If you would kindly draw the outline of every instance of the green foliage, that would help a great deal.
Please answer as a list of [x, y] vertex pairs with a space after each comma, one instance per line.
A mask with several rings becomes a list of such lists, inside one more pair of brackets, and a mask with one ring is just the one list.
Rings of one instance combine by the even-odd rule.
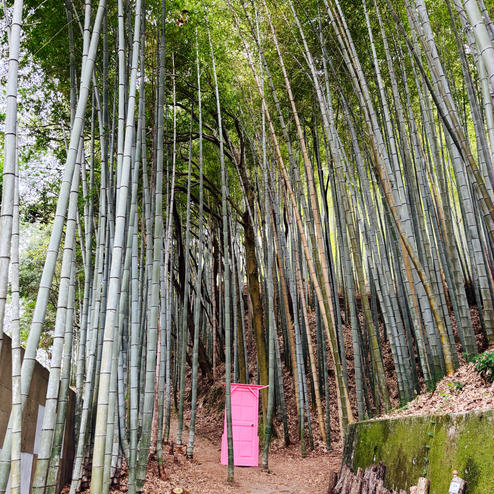
[[460, 392], [464, 389], [465, 384], [459, 381], [454, 381], [449, 383], [448, 382], [448, 386], [451, 390], [455, 391]]
[[445, 391], [440, 391], [439, 393], [442, 398], [446, 400], [449, 400], [450, 396], [451, 397], [450, 393], [449, 393]]
[[[22, 341], [26, 341], [29, 334], [30, 326], [35, 305], [37, 293], [45, 259], [49, 240], [50, 225], [44, 225], [38, 222], [33, 224], [21, 225], [21, 236], [26, 242], [21, 246], [19, 272], [20, 295], [22, 302], [22, 310], [20, 322], [21, 337]], [[58, 265], [56, 270], [54, 283], [51, 292], [40, 343], [40, 348], [49, 349], [52, 343], [52, 338], [51, 334], [55, 324], [56, 312], [56, 294], [58, 291], [58, 281], [60, 266]]]
[[[53, 342], [52, 329], [54, 328], [56, 315], [55, 309], [51, 306], [49, 306], [47, 312], [39, 345], [39, 347], [49, 352], [50, 352]], [[23, 303], [23, 310], [20, 319], [21, 340], [24, 344], [27, 340], [29, 335], [30, 327], [35, 306], [35, 299], [29, 299]]]
[[30, 203], [21, 203], [21, 208], [23, 221], [34, 224], [37, 223], [45, 225], [51, 224], [56, 207], [57, 196], [56, 193], [59, 188], [59, 183], [54, 184], [46, 184], [38, 193], [36, 202]]
[[494, 350], [492, 350], [478, 355], [473, 358], [473, 362], [475, 363], [475, 369], [479, 374], [490, 382], [494, 382]]

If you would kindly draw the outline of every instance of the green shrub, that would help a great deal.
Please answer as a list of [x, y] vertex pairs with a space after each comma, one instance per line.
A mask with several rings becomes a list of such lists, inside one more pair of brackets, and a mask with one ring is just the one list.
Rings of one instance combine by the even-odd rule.
[[490, 382], [494, 382], [494, 350], [481, 354], [477, 355], [472, 359], [475, 365], [475, 370], [482, 376]]

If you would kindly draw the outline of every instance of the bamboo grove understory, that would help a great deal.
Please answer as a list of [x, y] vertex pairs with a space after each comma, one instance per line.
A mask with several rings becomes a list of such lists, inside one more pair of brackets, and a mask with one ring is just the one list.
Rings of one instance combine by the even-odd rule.
[[[50, 372], [38, 457], [34, 467], [33, 494], [56, 493], [69, 386], [76, 390], [75, 455], [70, 493], [75, 494], [88, 478], [92, 494], [106, 493], [125, 459], [129, 493], [142, 492], [150, 451], [163, 469], [164, 445], [172, 439], [193, 458], [198, 398], [211, 384], [225, 382], [230, 482], [234, 474], [230, 382], [268, 384], [262, 395], [263, 466], [267, 469], [271, 438], [300, 443], [302, 456], [318, 436], [329, 447], [344, 435], [348, 423], [374, 416], [405, 404], [494, 341], [494, 12], [486, 0], [314, 0], [189, 2], [139, 0], [42, 2], [15, 0], [5, 8], [9, 49], [0, 228], [0, 338], [7, 323], [12, 340], [12, 413], [0, 456], [0, 493], [5, 492], [9, 474], [11, 493], [20, 493], [21, 417], [29, 391], [50, 297], [56, 297], [56, 319], [51, 331]], [[49, 76], [57, 79], [66, 104], [58, 141], [64, 161], [51, 222], [51, 232], [22, 363], [19, 318], [19, 227], [23, 206], [19, 196], [17, 100], [19, 60], [30, 49]], [[298, 434], [289, 437], [288, 389], [294, 392]], [[338, 429], [331, 428], [330, 412], [337, 414]], [[35, 43], [40, 36], [50, 38], [40, 49]]]

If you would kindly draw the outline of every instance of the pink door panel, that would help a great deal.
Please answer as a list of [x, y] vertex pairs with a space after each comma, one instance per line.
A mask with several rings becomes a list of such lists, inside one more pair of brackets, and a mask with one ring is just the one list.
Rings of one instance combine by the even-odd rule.
[[[257, 434], [258, 422], [258, 406], [259, 390], [266, 386], [238, 384], [231, 384], [232, 430], [233, 434], [234, 466], [258, 466], [259, 444], [259, 439]], [[222, 437], [221, 464], [226, 465], [228, 462], [228, 456], [226, 432], [226, 416], [225, 414], [224, 425], [224, 432]]]

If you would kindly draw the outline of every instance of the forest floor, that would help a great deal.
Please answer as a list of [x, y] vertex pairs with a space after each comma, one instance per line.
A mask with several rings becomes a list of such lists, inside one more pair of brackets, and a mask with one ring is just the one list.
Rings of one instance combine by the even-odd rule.
[[[233, 484], [226, 484], [226, 467], [220, 464], [220, 451], [222, 427], [222, 409], [223, 401], [213, 387], [200, 402], [199, 408], [194, 460], [186, 459], [182, 446], [166, 447], [163, 479], [159, 476], [156, 460], [151, 461], [147, 475], [144, 493], [148, 494], [169, 493], [174, 487], [181, 487], [191, 494], [233, 493], [244, 494], [288, 494], [306, 491], [317, 493], [326, 492], [331, 473], [339, 471], [341, 464], [341, 443], [334, 443], [330, 451], [318, 440], [316, 449], [308, 452], [306, 458], [301, 457], [299, 443], [284, 447], [280, 440], [274, 440], [269, 458], [269, 473], [260, 468], [235, 467], [235, 480]], [[402, 416], [453, 413], [490, 409], [494, 408], [494, 383], [490, 383], [476, 372], [472, 363], [468, 363], [461, 366], [453, 375], [443, 378], [432, 392], [421, 394], [404, 407], [374, 419], [395, 418]], [[126, 492], [126, 487], [124, 479], [117, 492]], [[171, 426], [172, 431], [176, 430], [177, 423], [174, 417]], [[189, 434], [184, 432], [185, 442]]]
[[[235, 467], [234, 484], [226, 483], [226, 467], [220, 464], [221, 436], [223, 431], [224, 389], [219, 378], [213, 383], [207, 380], [200, 379], [194, 457], [191, 461], [185, 457], [185, 448], [171, 444], [166, 445], [164, 452], [164, 467], [160, 476], [155, 458], [150, 461], [144, 488], [144, 494], [169, 494], [175, 487], [182, 487], [187, 494], [237, 493], [242, 494], [286, 494], [303, 492], [326, 493], [330, 475], [340, 470], [342, 449], [337, 418], [336, 393], [333, 379], [329, 380], [330, 392], [331, 439], [332, 445], [330, 451], [322, 440], [313, 414], [314, 449], [310, 450], [307, 443], [307, 457], [301, 457], [299, 441], [286, 447], [279, 437], [272, 441], [269, 458], [269, 473], [260, 467]], [[452, 376], [445, 377], [432, 392], [426, 392], [424, 384], [419, 395], [404, 407], [399, 408], [398, 392], [391, 351], [386, 341], [383, 347], [383, 354], [393, 410], [389, 414], [378, 416], [373, 419], [396, 418], [401, 416], [451, 413], [494, 408], [494, 383], [489, 383], [476, 372], [472, 363], [468, 364], [460, 356], [461, 366]], [[290, 439], [297, 439], [297, 417], [294, 390], [291, 384], [293, 379], [284, 368], [285, 394]], [[355, 389], [353, 370], [353, 356], [351, 351], [347, 355], [347, 364], [349, 372], [349, 386], [352, 406], [356, 417]], [[127, 474], [123, 471], [119, 483], [111, 489], [114, 494], [127, 492]], [[250, 370], [255, 369], [255, 347], [251, 337], [247, 342]], [[345, 347], [351, 349], [351, 332], [344, 326]], [[177, 420], [173, 415], [171, 425], [171, 441], [175, 442]], [[186, 391], [186, 404], [190, 403], [190, 374], [189, 370]], [[184, 416], [185, 425], [190, 421], [190, 407], [186, 405]], [[275, 429], [282, 431], [281, 422], [275, 419]], [[221, 363], [216, 371], [221, 377], [224, 370]], [[188, 441], [188, 429], [184, 429], [183, 442]], [[479, 341], [480, 348], [487, 350], [486, 342]], [[328, 374], [332, 376], [331, 363], [328, 367]], [[474, 325], [480, 338], [479, 325]], [[312, 331], [315, 326], [315, 319], [310, 326]]]
[[[196, 437], [193, 460], [186, 459], [183, 448], [176, 445], [172, 448], [167, 445], [164, 457], [165, 462], [163, 476], [159, 475], [156, 460], [151, 461], [148, 470], [143, 494], [169, 494], [173, 488], [180, 487], [190, 494], [234, 493], [239, 494], [297, 494], [302, 492], [326, 493], [331, 472], [339, 471], [341, 463], [341, 448], [330, 452], [316, 451], [309, 452], [305, 458], [301, 457], [299, 448], [294, 445], [273, 451], [269, 457], [269, 472], [260, 467], [236, 467], [234, 473], [234, 483], [226, 483], [227, 467], [220, 464], [220, 441], [211, 439], [200, 433]], [[124, 478], [117, 490], [112, 492], [127, 492], [126, 478]], [[171, 423], [172, 430], [176, 430], [176, 418]]]
[[[293, 494], [306, 491], [316, 493], [326, 492], [331, 473], [339, 471], [341, 463], [341, 443], [336, 443], [330, 452], [319, 442], [314, 451], [308, 451], [306, 458], [301, 457], [299, 443], [284, 447], [279, 440], [274, 440], [272, 450], [269, 457], [269, 473], [260, 467], [236, 467], [234, 484], [226, 483], [226, 467], [220, 464], [221, 435], [222, 431], [222, 410], [223, 402], [218, 391], [214, 386], [199, 402], [197, 432], [194, 451], [194, 457], [191, 461], [185, 457], [185, 447], [167, 444], [164, 454], [164, 467], [163, 476], [159, 475], [156, 460], [150, 462], [144, 489], [145, 494], [170, 493], [174, 487], [182, 487], [186, 493], [195, 494], [231, 493], [246, 494]], [[374, 419], [395, 418], [402, 416], [451, 413], [490, 409], [494, 408], [494, 384], [487, 381], [476, 372], [473, 364], [469, 363], [460, 367], [455, 374], [444, 378], [432, 392], [421, 394], [406, 406]], [[127, 489], [125, 475], [113, 493], [124, 493]], [[171, 423], [172, 439], [177, 427], [177, 420], [174, 416]], [[188, 437], [188, 431], [184, 430], [184, 442]], [[211, 401], [216, 402], [213, 407]]]

